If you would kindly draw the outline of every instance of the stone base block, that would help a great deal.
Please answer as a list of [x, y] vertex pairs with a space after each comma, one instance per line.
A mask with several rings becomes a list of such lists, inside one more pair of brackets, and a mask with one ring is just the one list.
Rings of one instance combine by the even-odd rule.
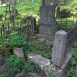
[[39, 29], [39, 34], [47, 35], [51, 35], [49, 36], [54, 35], [53, 32], [53, 31], [52, 27], [46, 26], [40, 26]]

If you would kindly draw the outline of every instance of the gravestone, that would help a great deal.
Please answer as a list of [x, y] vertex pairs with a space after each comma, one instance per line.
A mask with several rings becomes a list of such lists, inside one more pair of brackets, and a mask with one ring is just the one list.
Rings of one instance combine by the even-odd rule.
[[55, 6], [53, 5], [51, 5], [51, 1], [49, 0], [42, 0], [42, 6], [40, 8], [40, 21], [39, 34], [48, 35], [54, 35], [57, 30], [57, 25], [55, 19]]
[[64, 57], [66, 43], [67, 35], [68, 34], [64, 31], [60, 30], [61, 31], [56, 32], [54, 41], [54, 45], [52, 51], [53, 49], [52, 56], [52, 61], [54, 65], [60, 66], [64, 63], [64, 59], [65, 55]]

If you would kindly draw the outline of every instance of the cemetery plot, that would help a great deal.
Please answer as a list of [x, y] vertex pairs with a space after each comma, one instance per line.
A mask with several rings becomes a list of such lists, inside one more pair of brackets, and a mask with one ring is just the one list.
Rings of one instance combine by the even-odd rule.
[[[77, 53], [74, 43], [77, 41], [77, 22], [75, 23], [73, 17], [73, 22], [69, 23], [73, 26], [69, 26], [67, 19], [68, 15], [67, 17], [68, 14], [72, 14], [70, 12], [65, 9], [61, 10], [59, 9], [61, 8], [57, 8], [57, 15], [55, 12], [57, 6], [59, 5], [67, 4], [68, 1], [64, 0], [62, 0], [62, 2], [63, 3], [59, 4], [60, 1], [54, 0], [42, 0], [42, 3], [40, 7], [39, 14], [40, 18], [37, 22], [37, 20], [36, 16], [34, 16], [28, 13], [23, 16], [20, 13], [16, 7], [16, 1], [13, 2], [13, 1], [8, 2], [8, 3], [4, 12], [6, 14], [0, 14], [0, 52], [0, 72], [2, 76], [15, 77], [50, 77], [62, 77], [64, 74], [64, 77], [73, 77], [75, 67], [77, 64], [77, 56], [76, 58]], [[29, 10], [32, 8], [30, 4], [30, 8], [26, 8]], [[34, 3], [37, 2], [32, 0], [32, 3]], [[66, 13], [64, 14], [69, 13], [66, 15], [65, 15], [64, 15], [63, 11]], [[71, 72], [71, 66], [72, 68], [72, 75]], [[27, 5], [29, 4], [25, 3], [23, 3]], [[69, 66], [69, 69], [66, 67]], [[65, 18], [60, 18], [63, 17], [64, 17], [65, 16]], [[55, 15], [55, 13], [56, 14], [56, 18]], [[65, 24], [67, 26], [64, 26]], [[68, 29], [68, 30], [66, 29], [67, 27]], [[23, 0], [18, 0], [21, 1]], [[58, 21], [55, 20], [57, 19]], [[29, 2], [31, 2], [30, 0]], [[60, 24], [59, 22], [60, 20]], [[72, 52], [74, 51], [74, 53]], [[64, 22], [64, 25], [63, 24]], [[75, 49], [75, 50], [72, 49]]]

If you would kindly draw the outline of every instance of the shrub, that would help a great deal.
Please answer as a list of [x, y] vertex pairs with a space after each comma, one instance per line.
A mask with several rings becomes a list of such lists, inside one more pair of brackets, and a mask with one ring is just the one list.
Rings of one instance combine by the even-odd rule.
[[7, 77], [4, 73], [0, 73], [0, 77]]
[[24, 69], [25, 70], [28, 72], [32, 72], [36, 70], [38, 68], [38, 64], [37, 66], [33, 61], [29, 60], [25, 62]]
[[59, 17], [63, 18], [70, 17], [72, 15], [70, 10], [68, 9], [62, 9], [60, 12]]
[[0, 47], [0, 55], [3, 55], [7, 50], [8, 52], [9, 48], [4, 47], [6, 46], [1, 46], [3, 47]]
[[9, 37], [10, 39], [9, 40], [5, 45], [11, 48], [22, 47], [27, 45], [27, 41], [16, 32], [14, 32], [10, 34]]
[[10, 57], [6, 59], [6, 63], [8, 64], [9, 68], [13, 69], [11, 70], [15, 72], [23, 70], [22, 69], [22, 65], [23, 67], [22, 63], [23, 64], [21, 59], [15, 55], [11, 55]]
[[49, 72], [47, 77], [56, 77], [54, 74]]

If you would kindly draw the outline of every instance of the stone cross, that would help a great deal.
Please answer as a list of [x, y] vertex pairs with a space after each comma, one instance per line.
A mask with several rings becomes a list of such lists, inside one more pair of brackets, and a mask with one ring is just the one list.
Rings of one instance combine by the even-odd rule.
[[67, 35], [67, 33], [65, 31], [61, 30], [55, 33], [54, 45], [52, 51], [53, 49], [52, 54], [52, 62], [55, 66], [56, 65], [60, 67], [64, 62], [65, 50], [66, 43]]

